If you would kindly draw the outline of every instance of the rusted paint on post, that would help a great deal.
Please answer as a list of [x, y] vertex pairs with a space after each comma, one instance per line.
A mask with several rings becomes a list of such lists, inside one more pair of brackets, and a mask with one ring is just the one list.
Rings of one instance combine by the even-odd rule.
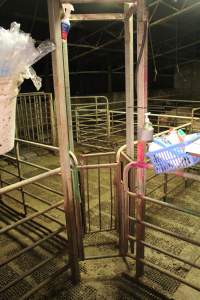
[[[129, 17], [131, 18], [126, 19], [124, 23], [125, 37], [125, 76], [126, 92], [125, 90], [126, 96], [126, 134], [127, 154], [132, 158], [134, 158], [134, 149], [133, 145], [134, 137], [134, 58], [133, 53], [134, 49], [133, 40], [133, 16]], [[126, 3], [125, 6], [125, 14], [127, 10], [128, 11], [131, 5]]]
[[68, 236], [69, 244], [69, 255], [70, 263], [72, 274], [72, 278], [75, 283], [80, 280], [80, 273], [78, 259], [78, 238], [77, 236], [75, 212], [73, 200], [72, 182], [70, 166], [69, 147], [66, 107], [65, 96], [64, 71], [63, 67], [62, 46], [60, 22], [61, 18], [61, 9], [59, 0], [48, 0], [48, 5], [49, 21], [51, 38], [54, 42], [56, 46], [56, 51], [52, 55], [53, 72], [55, 97], [56, 106], [57, 124], [59, 147], [62, 180], [64, 196], [64, 210], [66, 217], [67, 232]]
[[[134, 160], [134, 143], [133, 145], [134, 139], [134, 51], [133, 28], [133, 15], [131, 14], [124, 20], [125, 42], [125, 83], [126, 105], [126, 135], [127, 153], [130, 158]], [[126, 254], [128, 250], [128, 233], [133, 230], [129, 226], [129, 222], [127, 216], [130, 214], [134, 214], [135, 207], [133, 201], [129, 203], [129, 195], [124, 195], [123, 199], [122, 197], [121, 209], [120, 213], [122, 214], [121, 220], [122, 220], [121, 224], [123, 227], [121, 230], [121, 240], [120, 244], [122, 248], [120, 253]], [[129, 180], [130, 189], [134, 191], [134, 173], [131, 172]], [[124, 13], [126, 16], [133, 4], [125, 3], [124, 8]]]
[[143, 127], [144, 127], [145, 117], [145, 113], [147, 112], [148, 90], [148, 66], [147, 68], [148, 60], [148, 34], [147, 11], [145, 5], [144, 0], [140, 0], [138, 3], [137, 18], [137, 56], [139, 61], [137, 62], [139, 63], [137, 67], [137, 97], [138, 127], [138, 140], [140, 140], [140, 133]]
[[[144, 0], [140, 0], [138, 3], [137, 14], [137, 56], [138, 60], [137, 67], [137, 98], [138, 124], [137, 133], [138, 137], [137, 154], [137, 162], [144, 162], [145, 148], [145, 142], [141, 140], [141, 134], [144, 127], [145, 121], [145, 113], [147, 112], [148, 90], [148, 70], [147, 66], [148, 60], [148, 33], [147, 12]], [[145, 202], [144, 198], [145, 190], [145, 173], [146, 173], [144, 168], [138, 168], [137, 173], [137, 180], [138, 196], [135, 203], [136, 219], [138, 221], [140, 221], [136, 223], [136, 279], [142, 276], [144, 272], [144, 266], [141, 261], [144, 257], [144, 245], [139, 241], [143, 241], [145, 237], [145, 228], [141, 222], [144, 220], [145, 210]]]

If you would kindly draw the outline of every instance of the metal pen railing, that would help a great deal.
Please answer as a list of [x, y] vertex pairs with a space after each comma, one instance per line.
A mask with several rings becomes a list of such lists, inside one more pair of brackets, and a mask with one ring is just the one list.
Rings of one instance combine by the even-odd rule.
[[17, 132], [18, 137], [23, 139], [47, 144], [56, 145], [57, 141], [56, 123], [55, 120], [54, 105], [52, 95], [51, 93], [44, 93], [23, 93], [18, 95], [17, 100], [16, 114]]
[[[182, 207], [177, 200], [173, 205], [173, 201], [180, 193], [180, 187], [182, 191], [188, 187], [187, 182], [189, 179], [191, 187], [191, 181], [200, 181], [200, 175], [193, 172], [184, 172], [180, 171], [173, 174], [154, 174], [153, 170], [147, 169], [146, 192], [143, 194], [137, 192], [137, 186], [135, 191], [130, 190], [129, 185], [129, 178], [128, 174], [132, 170], [133, 164], [132, 160], [125, 154], [126, 146], [122, 146], [119, 150], [117, 156], [117, 161], [121, 162], [117, 170], [116, 177], [117, 196], [119, 205], [119, 224], [121, 225], [120, 232], [120, 252], [122, 256], [127, 256], [131, 258], [135, 261], [136, 271], [136, 277], [141, 283], [146, 271], [145, 267], [158, 271], [160, 277], [155, 280], [162, 280], [160, 276], [166, 276], [173, 279], [177, 282], [177, 287], [181, 283], [194, 289], [200, 292], [200, 286], [191, 280], [184, 278], [186, 273], [180, 274], [174, 269], [169, 267], [171, 260], [176, 261], [180, 268], [186, 265], [196, 269], [200, 269], [200, 265], [195, 262], [175, 253], [167, 248], [158, 246], [156, 242], [158, 238], [155, 234], [157, 231], [159, 238], [161, 233], [168, 240], [167, 236], [172, 238], [173, 243], [179, 242], [184, 243], [184, 247], [200, 247], [200, 242], [196, 239], [190, 237], [189, 233], [181, 234], [175, 223], [173, 229], [170, 225], [164, 228], [160, 221], [155, 221], [158, 216], [162, 216], [162, 210], [165, 215], [167, 210], [175, 211], [178, 219], [178, 214], [183, 215], [184, 220], [189, 215], [197, 220], [200, 216], [200, 212], [193, 208]], [[168, 257], [168, 263], [165, 267], [159, 263], [160, 254]], [[149, 183], [155, 179], [154, 187], [152, 185], [152, 190], [147, 192]], [[169, 194], [172, 202], [167, 202]], [[170, 187], [170, 182], [175, 183]], [[134, 211], [130, 210], [130, 205]], [[173, 200], [171, 197], [173, 192]], [[186, 126], [191, 126], [191, 123]], [[136, 147], [137, 141], [134, 144]], [[146, 236], [145, 232], [149, 233]], [[160, 135], [161, 133], [156, 134]]]

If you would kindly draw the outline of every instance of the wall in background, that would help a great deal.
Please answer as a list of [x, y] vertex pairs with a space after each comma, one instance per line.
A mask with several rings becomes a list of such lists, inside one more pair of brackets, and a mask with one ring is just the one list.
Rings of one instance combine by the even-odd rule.
[[180, 68], [179, 72], [176, 72], [174, 79], [174, 85], [176, 90], [182, 94], [188, 97], [200, 97], [200, 60], [198, 63], [198, 61], [186, 65], [184, 66], [180, 66]]

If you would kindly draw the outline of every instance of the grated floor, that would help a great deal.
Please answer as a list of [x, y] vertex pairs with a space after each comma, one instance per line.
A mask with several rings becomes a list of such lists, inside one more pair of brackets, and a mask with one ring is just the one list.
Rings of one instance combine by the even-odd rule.
[[[124, 260], [121, 258], [110, 258], [101, 260], [87, 260], [80, 263], [82, 280], [80, 284], [76, 286], [72, 284], [69, 278], [69, 272], [65, 272], [44, 287], [29, 299], [51, 299], [55, 300], [64, 299], [92, 299], [112, 299], [116, 300], [127, 299], [145, 299], [149, 300], [154, 299], [165, 299], [164, 296], [172, 297], [179, 286], [178, 282], [145, 266], [145, 276], [143, 280], [146, 286], [140, 285], [133, 281], [127, 280], [121, 273], [128, 273], [133, 276], [135, 268], [135, 262], [128, 258]], [[59, 258], [53, 259], [43, 266], [38, 270], [33, 272], [31, 276], [27, 277], [8, 290], [4, 293], [0, 295], [0, 300], [21, 300], [22, 296], [46, 279], [58, 269], [67, 263], [66, 245], [60, 235], [47, 242], [42, 243], [42, 247], [38, 247], [5, 266], [0, 269], [0, 289], [4, 286], [32, 268], [37, 264], [49, 258], [55, 253], [64, 251]], [[48, 232], [52, 228], [52, 224], [45, 218], [38, 218], [37, 220], [29, 222], [23, 226], [19, 226], [18, 229], [2, 236], [0, 242], [1, 250], [1, 257], [5, 258], [13, 255]], [[168, 209], [163, 209], [151, 207], [148, 211], [147, 216], [147, 221], [188, 237], [193, 237], [196, 232], [200, 230], [200, 222], [198, 218], [193, 216], [175, 212]], [[118, 253], [117, 234], [114, 230], [110, 232], [96, 233], [87, 234], [84, 241], [85, 251], [86, 257], [90, 256], [107, 255], [115, 255]], [[186, 243], [156, 232], [151, 230], [146, 230], [146, 240], [154, 245], [172, 252], [177, 255], [181, 255], [182, 251], [187, 247]], [[190, 269], [183, 264], [150, 250], [146, 250], [145, 255], [148, 260], [180, 276], [185, 277]], [[183, 193], [181, 193], [175, 197], [173, 195], [168, 200], [174, 204], [185, 208], [189, 208], [199, 212], [200, 210], [200, 203], [196, 197], [200, 190], [199, 185], [195, 183]], [[20, 217], [11, 209], [3, 205], [0, 205], [0, 226], [2, 227], [15, 221]], [[53, 168], [54, 168], [58, 159], [54, 157], [45, 155], [43, 156], [34, 158], [33, 162], [47, 166], [50, 160]], [[27, 197], [27, 203], [34, 208], [40, 210], [44, 208], [44, 204], [40, 205], [39, 201], [34, 200], [30, 197]], [[8, 204], [12, 208], [19, 210], [20, 206], [10, 199], [5, 197], [4, 202]], [[58, 189], [60, 188], [58, 180], [48, 179], [48, 184]], [[36, 186], [30, 185], [29, 190], [41, 196], [41, 192]], [[53, 203], [60, 200], [60, 197], [51, 197], [49, 193], [44, 195]], [[51, 214], [56, 217], [64, 224], [64, 220], [58, 211]], [[32, 172], [29, 168], [25, 168], [23, 173], [28, 177], [33, 176]], [[93, 217], [97, 215], [98, 205], [93, 205]], [[103, 222], [108, 223], [107, 217], [106, 213], [103, 217]], [[150, 286], [162, 294], [162, 296], [151, 290]], [[10, 170], [16, 169], [11, 165], [6, 167]], [[40, 227], [41, 223], [46, 229]], [[55, 223], [53, 230], [57, 229]], [[29, 209], [29, 213], [34, 212]], [[172, 185], [176, 185], [175, 181]]]

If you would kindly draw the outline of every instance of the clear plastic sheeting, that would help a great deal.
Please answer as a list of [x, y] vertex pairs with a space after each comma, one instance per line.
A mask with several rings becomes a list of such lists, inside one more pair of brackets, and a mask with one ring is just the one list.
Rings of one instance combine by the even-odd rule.
[[22, 82], [24, 78], [27, 79], [31, 79], [36, 89], [39, 90], [41, 88], [42, 84], [42, 79], [38, 76], [37, 75], [35, 71], [32, 67], [29, 67], [23, 75]]
[[54, 44], [49, 41], [42, 42], [36, 49], [35, 42], [29, 34], [20, 31], [20, 24], [13, 22], [9, 31], [1, 27], [0, 30], [0, 76], [13, 77], [11, 78], [18, 77], [20, 73], [26, 72], [26, 69], [42, 58], [46, 55], [54, 50], [55, 48]]
[[16, 99], [19, 87], [25, 79], [31, 78], [37, 90], [41, 89], [41, 78], [39, 77], [31, 66], [49, 53], [55, 49], [55, 45], [49, 41], [44, 41], [37, 47], [35, 47], [35, 41], [29, 34], [25, 33], [20, 30], [20, 24], [13, 22], [11, 25], [9, 30], [0, 27], [0, 95], [0, 155], [10, 151], [14, 147], [15, 125], [16, 103]]

